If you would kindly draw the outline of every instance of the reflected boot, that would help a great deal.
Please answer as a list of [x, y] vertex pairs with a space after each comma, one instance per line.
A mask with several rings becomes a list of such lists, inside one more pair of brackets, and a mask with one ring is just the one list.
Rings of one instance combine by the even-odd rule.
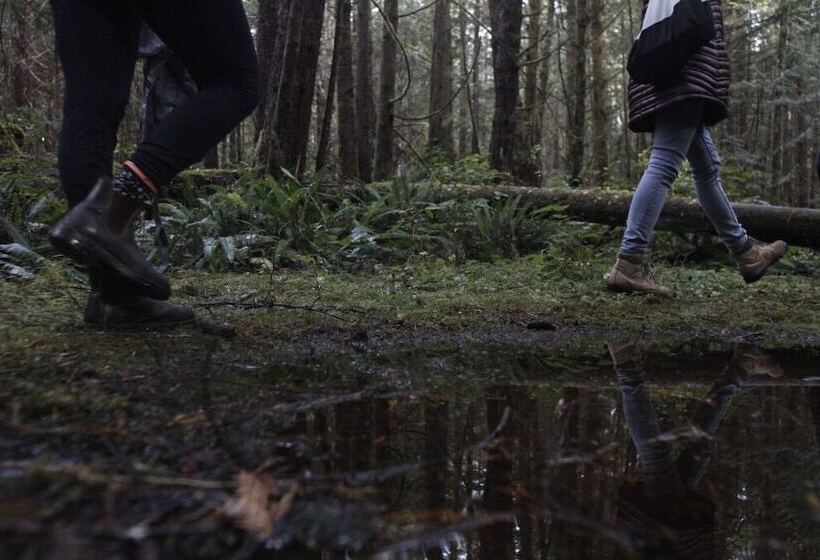
[[144, 207], [144, 202], [139, 202], [121, 192], [114, 192], [111, 180], [101, 178], [87, 198], [71, 209], [51, 231], [50, 238], [53, 245], [61, 252], [93, 269], [108, 271], [125, 280], [133, 286], [134, 294], [150, 298], [164, 300], [169, 298], [171, 292], [169, 283], [148, 261], [137, 245], [133, 235], [132, 224], [137, 215]]
[[773, 378], [781, 377], [784, 373], [783, 368], [774, 359], [752, 344], [746, 343], [738, 343], [735, 348], [733, 355], [728, 365], [728, 370], [741, 373], [747, 376], [764, 375]]
[[627, 343], [619, 343], [607, 342], [607, 347], [616, 370], [626, 368], [641, 370], [644, 368], [649, 348], [649, 343], [641, 338]]
[[608, 288], [618, 291], [651, 293], [665, 297], [670, 297], [674, 294], [673, 290], [658, 284], [648, 265], [646, 255], [633, 255], [619, 254], [613, 267], [606, 279], [606, 283]]
[[132, 293], [133, 287], [128, 284], [99, 271], [89, 271], [91, 290], [84, 314], [84, 321], [88, 326], [108, 330], [163, 330], [170, 329], [194, 322], [196, 313], [190, 308], [171, 304], [167, 302], [153, 299]]
[[788, 249], [788, 245], [783, 241], [778, 241], [771, 243], [764, 243], [750, 237], [746, 249], [734, 255], [740, 272], [747, 284], [755, 282], [764, 276], [768, 267], [775, 263], [783, 257]]

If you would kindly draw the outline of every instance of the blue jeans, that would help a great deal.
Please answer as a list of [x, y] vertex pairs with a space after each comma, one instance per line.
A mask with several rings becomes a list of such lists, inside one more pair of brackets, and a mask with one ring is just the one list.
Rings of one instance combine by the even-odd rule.
[[645, 371], [640, 367], [616, 365], [615, 369], [623, 400], [623, 410], [629, 433], [637, 450], [640, 468], [646, 485], [651, 491], [669, 494], [680, 493], [684, 487], [693, 487], [700, 481], [711, 458], [714, 445], [712, 439], [726, 413], [733, 398], [742, 389], [742, 379], [728, 368], [723, 373], [712, 385], [705, 399], [698, 404], [690, 419], [691, 425], [700, 431], [700, 436], [685, 444], [676, 460], [673, 456], [672, 443], [664, 438], [658, 418], [645, 385]]
[[632, 201], [620, 250], [622, 254], [641, 255], [646, 253], [668, 191], [675, 179], [685, 158], [689, 160], [696, 187], [698, 201], [725, 244], [733, 254], [745, 249], [748, 239], [745, 229], [740, 225], [723, 189], [720, 178], [721, 161], [710, 134], [702, 125], [703, 102], [695, 101], [678, 104], [657, 115], [649, 165], [639, 183]]

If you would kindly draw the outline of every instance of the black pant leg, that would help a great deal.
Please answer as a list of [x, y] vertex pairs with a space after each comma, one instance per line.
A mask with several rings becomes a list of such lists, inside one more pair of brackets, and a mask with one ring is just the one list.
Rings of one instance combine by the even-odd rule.
[[179, 58], [196, 83], [198, 92], [184, 101], [149, 133], [130, 159], [140, 167], [144, 173], [158, 185], [164, 185], [179, 172], [199, 160], [255, 108], [257, 97], [257, 65], [254, 47], [242, 0], [210, 0], [206, 2], [195, 0], [145, 0], [142, 5], [141, 17]]
[[117, 131], [128, 101], [137, 51], [139, 20], [135, 6], [130, 1], [86, 0], [51, 0], [56, 41], [65, 81], [63, 118], [58, 151], [59, 168], [62, 185], [71, 206], [82, 200], [99, 177], [111, 175]]

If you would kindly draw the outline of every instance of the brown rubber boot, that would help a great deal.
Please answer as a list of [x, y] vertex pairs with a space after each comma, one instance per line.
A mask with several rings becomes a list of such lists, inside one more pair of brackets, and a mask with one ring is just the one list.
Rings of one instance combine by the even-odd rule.
[[776, 241], [772, 243], [764, 243], [750, 237], [748, 246], [745, 250], [735, 255], [738, 268], [746, 283], [749, 284], [755, 282], [764, 276], [767, 269], [783, 257], [788, 249], [788, 245], [783, 241]]
[[609, 288], [618, 291], [651, 293], [665, 297], [671, 297], [675, 293], [671, 289], [658, 284], [648, 265], [646, 256], [619, 254], [614, 266], [606, 279], [606, 283]]

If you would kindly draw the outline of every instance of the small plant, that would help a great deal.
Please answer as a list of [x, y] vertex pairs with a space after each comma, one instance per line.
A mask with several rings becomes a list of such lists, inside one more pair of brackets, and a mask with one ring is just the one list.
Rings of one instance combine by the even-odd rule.
[[42, 256], [22, 245], [18, 243], [11, 243], [13, 244], [0, 245], [0, 277], [9, 281], [26, 281], [34, 279], [37, 270], [43, 266], [45, 260]]

